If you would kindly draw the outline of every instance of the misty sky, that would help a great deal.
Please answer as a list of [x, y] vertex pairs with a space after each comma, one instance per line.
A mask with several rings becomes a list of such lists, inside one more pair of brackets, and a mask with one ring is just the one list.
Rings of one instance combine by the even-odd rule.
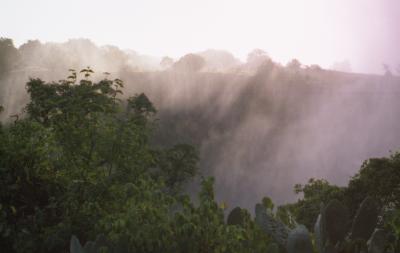
[[178, 57], [186, 53], [200, 51], [211, 48], [228, 50], [244, 61], [248, 52], [255, 48], [261, 48], [268, 52], [273, 59], [284, 64], [294, 57], [306, 64], [316, 63], [329, 68], [333, 63], [346, 60], [350, 61], [353, 72], [361, 72], [382, 73], [382, 63], [386, 63], [394, 67], [400, 64], [400, 0], [220, 0], [155, 0], [131, 1], [115, 0], [111, 1], [101, 0], [0, 0], [0, 37], [10, 37], [19, 45], [29, 39], [38, 39], [45, 42], [50, 41], [62, 42], [72, 38], [89, 38], [99, 45], [112, 44], [125, 49], [132, 49], [144, 54]]

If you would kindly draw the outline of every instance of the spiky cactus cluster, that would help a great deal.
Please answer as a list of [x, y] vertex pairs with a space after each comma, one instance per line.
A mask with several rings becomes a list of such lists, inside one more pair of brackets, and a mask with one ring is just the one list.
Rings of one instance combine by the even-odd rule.
[[375, 229], [378, 221], [379, 207], [375, 199], [368, 197], [367, 196], [361, 204], [352, 222], [351, 230], [347, 231], [347, 227], [350, 222], [347, 208], [337, 200], [330, 201], [327, 206], [321, 208], [321, 212], [315, 224], [314, 231], [317, 246], [320, 253], [341, 252], [358, 253], [362, 252], [369, 253], [383, 253], [385, 246], [385, 236], [383, 230]]
[[256, 217], [256, 221], [263, 230], [265, 232], [269, 235], [282, 247], [287, 249], [288, 253], [312, 253], [312, 245], [308, 230], [304, 225], [298, 225], [295, 229], [291, 230], [280, 221], [276, 219], [267, 211], [265, 205], [257, 204], [255, 209]]
[[351, 229], [349, 232], [347, 228], [350, 222], [347, 208], [343, 204], [336, 200], [330, 201], [326, 207], [322, 207], [321, 211], [314, 228], [314, 232], [318, 249], [320, 253], [341, 252], [358, 253], [362, 252], [369, 253], [383, 253], [385, 244], [382, 240], [382, 236], [381, 232], [373, 233], [377, 224], [379, 211], [377, 203], [373, 198], [367, 197], [361, 204], [352, 223]]
[[70, 245], [70, 253], [100, 253], [104, 252], [115, 253], [125, 253], [129, 252], [129, 251], [120, 245], [119, 247], [113, 247], [113, 246], [107, 239], [104, 235], [99, 235], [94, 242], [90, 241], [86, 242], [84, 246], [81, 245], [77, 237], [73, 235], [71, 238]]
[[268, 234], [280, 245], [284, 247], [286, 247], [288, 235], [290, 230], [281, 222], [272, 217], [270, 213], [268, 213], [265, 206], [260, 204], [256, 204], [255, 210], [256, 216], [255, 218], [260, 227]]
[[[373, 198], [367, 197], [361, 204], [352, 222], [349, 218], [349, 213], [346, 207], [342, 203], [337, 200], [332, 200], [325, 206], [321, 205], [321, 210], [314, 227], [315, 241], [316, 247], [319, 253], [362, 253], [384, 253], [385, 243], [385, 234], [383, 230], [375, 229], [377, 224], [379, 211], [377, 202]], [[265, 208], [260, 204], [256, 204], [256, 221], [264, 231], [269, 235], [281, 246], [286, 249], [288, 253], [312, 253], [313, 251], [310, 235], [306, 227], [301, 224], [291, 230], [278, 220], [274, 218], [272, 214], [267, 212]], [[351, 222], [352, 226], [350, 231], [347, 230]]]
[[[325, 206], [321, 205], [321, 211], [314, 226], [315, 244], [319, 253], [385, 253], [386, 235], [384, 231], [380, 229], [376, 229], [379, 211], [376, 201], [372, 198], [367, 197], [361, 204], [352, 223], [350, 232], [348, 228], [350, 224], [349, 215], [347, 208], [337, 200], [332, 200]], [[293, 229], [289, 228], [279, 220], [275, 218], [272, 212], [267, 210], [265, 206], [261, 204], [257, 204], [255, 208], [256, 215], [255, 219], [263, 231], [272, 237], [276, 243], [271, 243], [266, 253], [278, 253], [280, 248], [286, 249], [287, 253], [313, 253], [313, 248], [310, 234], [306, 227], [299, 224]], [[125, 252], [129, 252], [123, 247], [113, 247], [102, 234], [93, 242], [89, 241], [82, 247], [78, 239], [74, 236], [71, 237], [70, 253], [97, 253], [105, 251], [114, 253]], [[230, 216], [231, 223], [239, 224], [243, 217], [240, 208], [237, 208]]]
[[373, 198], [367, 197], [361, 204], [358, 210], [354, 219], [351, 231], [350, 238], [353, 239], [359, 239], [368, 240], [375, 229], [378, 219], [379, 211], [377, 202]]
[[287, 244], [286, 246], [288, 253], [312, 253], [313, 249], [309, 233], [307, 229], [304, 225], [298, 225], [297, 227], [290, 231], [289, 235], [288, 236]]

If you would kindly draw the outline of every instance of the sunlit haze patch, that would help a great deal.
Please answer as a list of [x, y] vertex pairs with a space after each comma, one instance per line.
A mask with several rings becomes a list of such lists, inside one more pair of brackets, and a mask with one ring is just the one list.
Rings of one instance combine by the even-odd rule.
[[127, 49], [132, 49], [142, 53], [161, 57], [166, 55], [177, 58], [189, 52], [196, 52], [211, 48], [228, 50], [244, 61], [248, 53], [255, 48], [262, 48], [275, 60], [284, 64], [293, 58], [298, 58], [303, 64], [318, 64], [327, 69], [338, 62], [349, 62], [353, 72], [382, 73], [383, 62], [394, 68], [400, 63], [400, 31], [398, 26], [400, 22], [400, 0], [337, 0], [333, 1], [323, 0], [249, 0], [243, 1], [221, 0], [174, 0], [164, 1], [160, 0], [130, 1], [116, 0], [112, 1], [44, 0], [33, 1], [27, 0], [2, 0], [0, 11], [0, 36], [13, 38], [18, 46], [30, 39], [61, 42], [73, 38], [88, 38], [100, 45], [111, 44]]

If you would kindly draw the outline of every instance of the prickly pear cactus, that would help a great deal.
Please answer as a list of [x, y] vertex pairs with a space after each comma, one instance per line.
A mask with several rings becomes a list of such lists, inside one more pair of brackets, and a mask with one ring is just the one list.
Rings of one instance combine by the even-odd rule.
[[96, 253], [95, 243], [91, 241], [90, 241], [86, 242], [86, 243], [83, 248], [85, 252], [86, 253]]
[[[127, 252], [124, 247], [122, 251], [122, 247], [113, 247], [109, 242], [104, 235], [100, 234], [101, 235], [98, 235], [95, 242], [91, 241], [86, 242], [85, 246], [83, 248], [81, 245], [77, 237], [73, 235], [71, 238], [70, 247], [70, 253], [90, 253], [111, 252]], [[119, 245], [122, 246], [124, 245]]]
[[322, 224], [322, 214], [319, 214], [316, 222], [314, 226], [315, 243], [319, 253], [324, 253], [324, 239]]
[[71, 238], [70, 245], [70, 253], [85, 253], [85, 252], [82, 247], [77, 237], [73, 235]]
[[279, 253], [279, 246], [275, 243], [271, 243], [267, 248], [266, 253]]
[[99, 235], [98, 235], [95, 242], [94, 243], [94, 248], [96, 252], [101, 252], [99, 251], [103, 250], [111, 249], [111, 246], [106, 237], [102, 234], [101, 234]]
[[366, 197], [361, 204], [357, 212], [353, 222], [350, 238], [354, 240], [357, 239], [362, 239], [366, 241], [369, 239], [375, 228], [378, 220], [378, 216], [379, 212], [378, 207], [376, 200], [370, 197]]
[[338, 242], [343, 240], [347, 233], [347, 225], [349, 221], [349, 214], [347, 209], [342, 203], [335, 199], [331, 200], [323, 211], [324, 213], [324, 220], [326, 239], [324, 240], [328, 240], [330, 244], [334, 245]]
[[371, 237], [367, 243], [368, 251], [368, 253], [384, 253], [385, 249], [386, 240], [386, 236], [385, 232], [381, 229], [376, 229], [373, 233]]
[[288, 237], [289, 229], [282, 223], [273, 218], [269, 213], [267, 213], [265, 206], [261, 205], [262, 204], [257, 204], [255, 208], [256, 217], [255, 219], [257, 224], [279, 244], [284, 247], [286, 247], [286, 242]]
[[299, 225], [289, 233], [287, 241], [287, 249], [288, 253], [312, 253], [313, 251], [311, 240], [309, 233], [306, 227], [302, 225]]

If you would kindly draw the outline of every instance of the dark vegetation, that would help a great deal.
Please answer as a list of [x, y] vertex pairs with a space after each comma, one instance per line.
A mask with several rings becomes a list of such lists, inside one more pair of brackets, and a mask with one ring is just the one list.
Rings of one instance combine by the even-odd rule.
[[55, 83], [46, 83], [39, 79], [31, 79], [27, 85], [30, 101], [26, 108], [26, 116], [1, 128], [0, 136], [1, 200], [1, 248], [9, 252], [62, 252], [66, 250], [71, 234], [77, 235], [83, 242], [103, 232], [115, 245], [123, 244], [133, 252], [177, 252], [254, 251], [263, 250], [269, 242], [268, 237], [260, 231], [249, 217], [240, 227], [225, 225], [223, 208], [214, 201], [213, 179], [203, 178], [202, 189], [199, 195], [199, 204], [195, 206], [181, 190], [182, 184], [197, 174], [198, 154], [191, 145], [181, 144], [168, 148], [157, 148], [149, 145], [149, 137], [154, 126], [155, 108], [143, 93], [122, 101], [118, 97], [123, 81], [105, 79], [96, 83], [88, 79], [92, 70], [88, 68], [81, 71], [85, 79], [78, 81], [76, 72], [72, 71], [68, 79]]
[[[111, 252], [342, 252], [346, 253], [377, 252], [400, 252], [400, 153], [394, 152], [388, 157], [367, 159], [346, 186], [336, 186], [323, 179], [311, 179], [305, 184], [296, 184], [293, 190], [301, 197], [293, 203], [276, 206], [269, 197], [260, 196], [252, 205], [259, 201], [254, 211], [245, 207], [236, 207], [229, 213], [225, 203], [217, 201], [214, 195], [214, 179], [206, 176], [210, 172], [201, 168], [211, 162], [199, 160], [198, 147], [205, 133], [195, 131], [201, 123], [206, 123], [205, 114], [216, 113], [214, 108], [198, 110], [204, 104], [194, 100], [190, 108], [159, 113], [144, 92], [135, 94], [119, 79], [113, 79], [107, 74], [95, 82], [91, 68], [85, 68], [78, 73], [72, 69], [67, 79], [49, 83], [38, 78], [30, 79], [25, 87], [29, 97], [22, 113], [13, 116], [0, 126], [0, 249], [4, 252]], [[255, 116], [280, 114], [279, 122], [266, 137], [271, 137], [271, 143], [278, 144], [281, 139], [277, 138], [285, 123], [292, 122], [303, 108], [292, 109], [298, 102], [294, 93], [313, 98], [302, 86], [292, 86], [298, 80], [307, 79], [307, 70], [301, 69], [296, 61], [285, 69], [264, 58], [257, 74], [252, 77], [243, 77], [250, 85], [242, 88], [236, 101], [241, 101], [241, 97], [262, 101], [271, 107], [264, 108], [258, 104], [233, 102], [233, 109], [225, 114], [215, 126], [202, 125], [202, 128], [222, 131], [250, 110]], [[2, 40], [1, 60], [3, 76], [15, 68], [17, 54], [10, 40]], [[190, 55], [170, 67], [180, 68], [177, 72], [197, 72], [203, 62], [196, 56]], [[149, 81], [142, 73], [120, 72], [123, 79], [138, 81], [139, 87]], [[195, 179], [201, 179], [198, 199], [188, 195], [186, 188], [189, 183], [196, 184]], [[212, 77], [195, 73], [180, 78], [194, 78], [198, 82], [211, 78], [222, 80], [218, 73]], [[183, 123], [193, 119], [193, 125], [182, 129], [193, 131], [181, 134], [178, 122]], [[160, 106], [168, 103], [155, 91], [153, 96]], [[175, 73], [168, 72], [153, 76], [153, 81], [166, 76], [176, 77]], [[264, 56], [262, 52], [257, 51], [252, 54], [254, 64]], [[278, 79], [283, 83], [279, 88], [267, 85]], [[280, 104], [279, 95], [288, 94], [285, 104]], [[197, 60], [191, 66], [182, 63], [193, 57]], [[263, 98], [264, 91], [274, 92], [275, 96]], [[190, 116], [181, 118], [182, 113]], [[266, 85], [258, 80], [266, 80]]]

